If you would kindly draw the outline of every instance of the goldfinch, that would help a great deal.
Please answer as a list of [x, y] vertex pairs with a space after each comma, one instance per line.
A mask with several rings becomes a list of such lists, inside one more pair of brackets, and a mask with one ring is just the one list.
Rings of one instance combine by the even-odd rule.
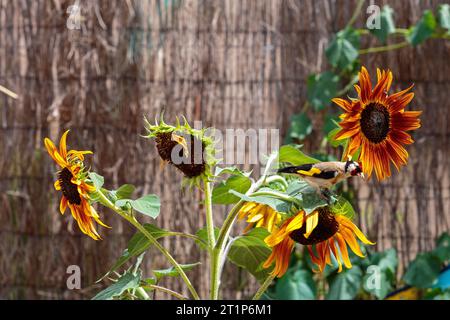
[[298, 175], [312, 187], [316, 189], [318, 193], [328, 198], [328, 190], [336, 184], [352, 176], [358, 176], [364, 179], [364, 175], [359, 163], [349, 159], [348, 161], [344, 162], [332, 161], [334, 162], [322, 162], [310, 164], [305, 164], [298, 166], [285, 167], [278, 170], [278, 173], [285, 173]]

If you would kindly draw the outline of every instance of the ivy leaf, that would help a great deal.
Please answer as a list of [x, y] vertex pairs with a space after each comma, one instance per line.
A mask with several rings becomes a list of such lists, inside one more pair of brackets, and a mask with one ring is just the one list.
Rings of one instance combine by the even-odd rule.
[[433, 285], [439, 275], [441, 268], [441, 262], [439, 258], [434, 254], [429, 252], [418, 254], [414, 260], [409, 265], [403, 279], [406, 283], [412, 286], [420, 288], [427, 288]]
[[436, 243], [436, 247], [434, 251], [433, 252], [440, 260], [443, 264], [447, 264], [447, 261], [450, 260], [450, 235], [446, 232], [445, 231], [438, 239]]
[[127, 199], [123, 199], [116, 201], [116, 205], [120, 207], [124, 207], [129, 203], [133, 209], [143, 214], [151, 217], [154, 219], [159, 215], [160, 211], [160, 200], [158, 196], [154, 195], [147, 195], [135, 200]]
[[[379, 299], [384, 299], [393, 288], [398, 261], [396, 250], [392, 248], [382, 252], [373, 253], [370, 257], [370, 265], [367, 269], [363, 280], [364, 288], [366, 291], [374, 295]], [[373, 286], [369, 284], [371, 284], [371, 280], [376, 280], [377, 279], [372, 277], [379, 277], [377, 282]], [[373, 270], [376, 274], [369, 272]], [[377, 269], [370, 269], [374, 267], [379, 268]]]
[[312, 123], [308, 116], [304, 113], [300, 113], [291, 116], [291, 120], [287, 135], [286, 136], [286, 142], [289, 143], [294, 139], [304, 140], [312, 131]]
[[325, 53], [331, 65], [340, 69], [344, 69], [352, 65], [359, 56], [358, 49], [359, 51], [360, 41], [359, 34], [355, 30], [351, 28], [347, 28], [338, 32], [327, 48]]
[[440, 4], [438, 8], [438, 18], [439, 24], [443, 29], [447, 29], [447, 31], [450, 31], [450, 5], [448, 4]]
[[319, 74], [314, 74], [309, 76], [307, 80], [307, 97], [309, 101], [316, 111], [319, 111], [330, 105], [331, 99], [337, 95], [338, 86], [339, 82], [339, 76], [334, 74], [329, 71]]
[[270, 269], [266, 269], [262, 268], [262, 265], [267, 259], [271, 253], [271, 249], [265, 244], [264, 239], [270, 234], [265, 228], [255, 228], [248, 233], [237, 238], [233, 242], [229, 250], [228, 259], [233, 263], [251, 273], [260, 282], [264, 281], [268, 276]]
[[[152, 271], [157, 280], [158, 283], [160, 279], [164, 277], [175, 277], [179, 276], [179, 273], [177, 269], [176, 270], [173, 266], [171, 267], [166, 269], [154, 270]], [[193, 268], [198, 265], [202, 263], [198, 262], [197, 263], [187, 264], [180, 264], [181, 269], [184, 271], [189, 271], [193, 269]]]
[[139, 287], [140, 281], [140, 274], [134, 274], [130, 272], [127, 272], [119, 278], [118, 281], [113, 284], [100, 292], [91, 299], [94, 300], [110, 300], [114, 298], [119, 296], [127, 290], [131, 289], [135, 289]]
[[393, 18], [393, 13], [394, 11], [390, 6], [386, 5], [381, 9], [379, 20], [380, 18], [380, 28], [376, 28], [370, 29], [370, 32], [376, 36], [383, 44], [385, 44], [388, 37], [391, 33], [395, 32], [395, 26]]
[[101, 190], [102, 187], [104, 183], [104, 177], [94, 172], [90, 172], [88, 173], [89, 177], [94, 185], [96, 189], [97, 190]]
[[212, 194], [212, 202], [215, 204], [233, 204], [239, 201], [239, 198], [231, 193], [230, 194], [230, 190], [234, 190], [240, 193], [245, 193], [249, 189], [251, 185], [251, 181], [248, 177], [239, 175], [233, 175], [226, 180], [221, 182], [214, 187]]
[[361, 284], [362, 278], [362, 272], [359, 266], [354, 266], [350, 269], [346, 269], [341, 272], [336, 274], [331, 277], [330, 282], [330, 286], [328, 294], [326, 295], [326, 299], [331, 300], [351, 300], [355, 298], [359, 290]]
[[423, 15], [419, 22], [412, 28], [407, 36], [407, 40], [414, 46], [416, 46], [423, 42], [431, 36], [436, 28], [437, 23], [432, 11], [426, 10]]
[[295, 166], [296, 166], [309, 163], [316, 163], [320, 162], [320, 161], [314, 158], [310, 157], [306, 155], [297, 148], [291, 145], [285, 145], [280, 148], [278, 161], [281, 163], [289, 163]]
[[301, 269], [294, 270], [290, 269], [283, 277], [276, 282], [275, 290], [277, 299], [286, 300], [313, 300], [316, 298], [316, 294], [317, 290], [315, 281], [313, 280], [313, 276], [311, 272], [307, 270]]

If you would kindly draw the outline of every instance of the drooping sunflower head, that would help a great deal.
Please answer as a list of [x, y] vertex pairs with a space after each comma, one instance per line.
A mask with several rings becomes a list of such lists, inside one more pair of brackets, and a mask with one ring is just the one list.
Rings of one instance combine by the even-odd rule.
[[68, 151], [66, 142], [69, 129], [61, 136], [59, 148], [58, 150], [50, 139], [45, 138], [44, 143], [47, 150], [52, 159], [62, 168], [57, 173], [57, 179], [54, 184], [56, 190], [61, 191], [62, 195], [60, 202], [60, 211], [63, 215], [68, 206], [81, 231], [95, 240], [102, 239], [95, 228], [95, 222], [105, 227], [108, 227], [101, 221], [99, 216], [95, 209], [90, 204], [91, 197], [90, 196], [96, 189], [88, 182], [88, 173], [84, 165], [84, 155], [93, 153], [90, 151], [82, 151], [72, 150]]
[[413, 140], [408, 132], [420, 128], [419, 111], [404, 111], [414, 97], [414, 93], [410, 92], [412, 86], [396, 93], [389, 94], [393, 78], [392, 71], [382, 71], [377, 68], [377, 83], [373, 88], [367, 69], [362, 67], [359, 77], [359, 85], [354, 86], [358, 94], [358, 98], [347, 100], [336, 98], [332, 100], [345, 111], [340, 117], [342, 119], [340, 123], [341, 130], [336, 135], [336, 140], [349, 139], [348, 147], [346, 148], [344, 156], [353, 155], [361, 147], [359, 160], [362, 164], [365, 175], [369, 178], [374, 170], [379, 180], [383, 180], [391, 175], [390, 162], [398, 169], [407, 163], [408, 155], [404, 145], [412, 144]]
[[192, 185], [197, 184], [198, 180], [205, 177], [212, 178], [211, 167], [217, 163], [217, 161], [214, 156], [215, 152], [213, 139], [206, 134], [207, 129], [195, 129], [190, 126], [186, 120], [182, 126], [177, 118], [176, 126], [166, 124], [161, 116], [160, 120], [153, 125], [146, 120], [146, 128], [149, 133], [146, 137], [155, 139], [157, 151], [163, 162], [171, 164], [181, 171], [188, 180], [187, 182]]
[[268, 205], [251, 202], [246, 202], [239, 211], [238, 216], [239, 220], [247, 218], [246, 222], [248, 223], [247, 227], [245, 228], [244, 233], [250, 230], [254, 227], [261, 227], [266, 229], [270, 232], [274, 231], [275, 226], [281, 222], [282, 214], [273, 209]]
[[339, 212], [335, 212], [331, 207], [322, 207], [307, 216], [303, 210], [294, 216], [287, 219], [283, 222], [279, 229], [275, 229], [265, 240], [268, 246], [272, 247], [272, 252], [268, 259], [264, 263], [263, 268], [269, 268], [275, 261], [275, 267], [271, 274], [281, 277], [287, 270], [291, 253], [296, 243], [306, 246], [313, 262], [317, 267], [316, 272], [322, 272], [327, 264], [332, 266], [332, 257], [333, 255], [339, 266], [338, 272], [342, 271], [342, 262], [348, 268], [352, 267], [349, 257], [347, 246], [358, 256], [364, 257], [356, 239], [357, 238], [366, 244], [373, 244], [364, 235], [357, 226], [352, 223], [351, 218]]

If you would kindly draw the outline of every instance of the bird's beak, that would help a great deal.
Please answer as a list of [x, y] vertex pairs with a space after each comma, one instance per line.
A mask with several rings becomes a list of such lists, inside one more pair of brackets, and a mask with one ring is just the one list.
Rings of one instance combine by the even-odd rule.
[[362, 173], [359, 173], [359, 176], [364, 180], [365, 180], [365, 176], [364, 173], [360, 172]]

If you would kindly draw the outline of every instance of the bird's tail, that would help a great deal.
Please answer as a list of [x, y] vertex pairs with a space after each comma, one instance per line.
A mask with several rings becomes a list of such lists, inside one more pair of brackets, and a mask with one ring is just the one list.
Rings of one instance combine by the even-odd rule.
[[299, 167], [297, 166], [289, 166], [291, 167], [286, 167], [278, 169], [277, 173], [298, 173]]

